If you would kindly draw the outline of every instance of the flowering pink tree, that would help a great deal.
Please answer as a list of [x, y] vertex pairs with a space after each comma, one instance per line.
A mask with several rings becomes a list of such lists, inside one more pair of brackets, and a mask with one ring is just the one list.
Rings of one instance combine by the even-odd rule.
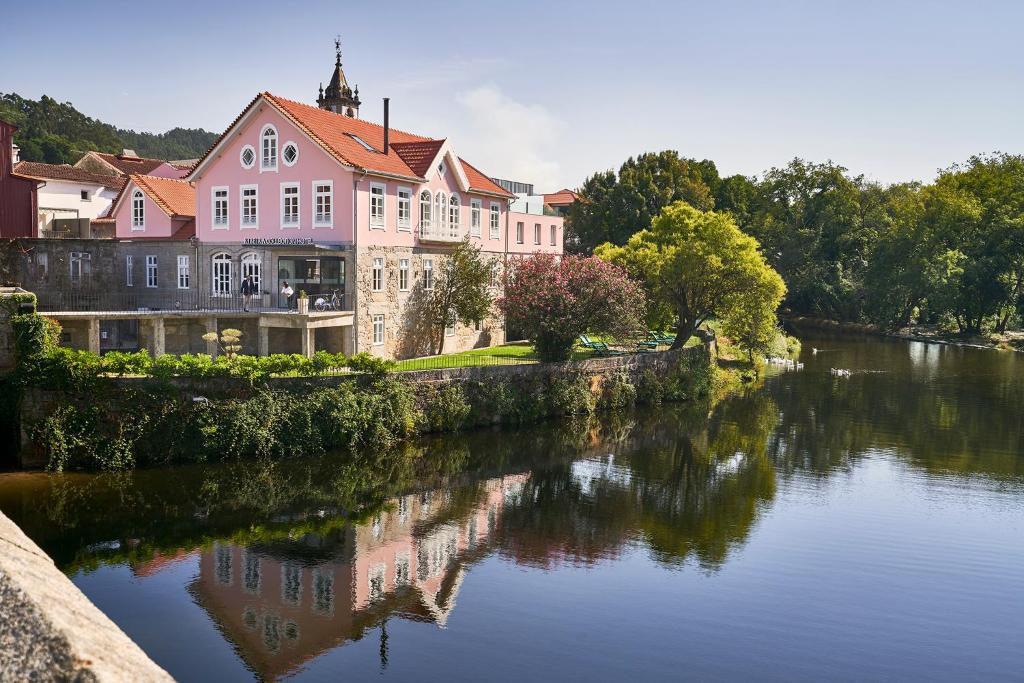
[[609, 334], [619, 337], [628, 337], [636, 334], [642, 329], [646, 303], [642, 288], [619, 267], [595, 257], [571, 256], [557, 257], [547, 254], [536, 254], [524, 259], [510, 262], [503, 296], [497, 303], [507, 319], [508, 326], [521, 330], [534, 342], [538, 354], [545, 360], [560, 360], [568, 358], [577, 337], [584, 333]]

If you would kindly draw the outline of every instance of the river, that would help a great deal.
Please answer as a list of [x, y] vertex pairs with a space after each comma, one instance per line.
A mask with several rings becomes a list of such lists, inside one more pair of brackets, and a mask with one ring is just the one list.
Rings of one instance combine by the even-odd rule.
[[653, 680], [1023, 680], [1024, 660], [1024, 355], [870, 338], [804, 337], [801, 370], [770, 373], [761, 386], [708, 406], [666, 406], [601, 417], [595, 424], [553, 423], [425, 440], [393, 452], [102, 474], [0, 473], [0, 507], [49, 553], [74, 582], [159, 664], [182, 681], [279, 680]]

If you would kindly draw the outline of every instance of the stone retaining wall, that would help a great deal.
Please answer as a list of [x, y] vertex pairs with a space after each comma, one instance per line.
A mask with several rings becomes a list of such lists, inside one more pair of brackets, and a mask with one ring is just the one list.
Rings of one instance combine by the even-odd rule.
[[0, 681], [106, 681], [161, 682], [174, 680], [158, 666], [116, 625], [83, 595], [66, 576], [57, 569], [51, 559], [9, 519], [0, 512]]

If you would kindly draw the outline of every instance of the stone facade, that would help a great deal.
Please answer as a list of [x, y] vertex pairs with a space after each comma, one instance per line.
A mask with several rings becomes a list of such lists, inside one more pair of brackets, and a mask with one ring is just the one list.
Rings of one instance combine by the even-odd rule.
[[[430, 355], [436, 351], [436, 332], [429, 329], [423, 309], [426, 294], [423, 289], [425, 264], [428, 260], [432, 265], [435, 279], [451, 250], [437, 248], [407, 247], [360, 246], [356, 253], [356, 270], [354, 279], [357, 337], [359, 350], [388, 358], [398, 359]], [[505, 340], [503, 321], [495, 308], [492, 315], [481, 321], [479, 326], [456, 323], [453, 334], [445, 338], [444, 353], [455, 352], [502, 344]], [[375, 259], [383, 259], [384, 268], [381, 289], [375, 292], [373, 285]], [[375, 316], [382, 316], [384, 323], [383, 343], [374, 339]], [[408, 261], [407, 287], [401, 288], [402, 261]], [[498, 262], [499, 273], [502, 254], [484, 254]], [[501, 295], [500, 286], [492, 289], [495, 300]]]

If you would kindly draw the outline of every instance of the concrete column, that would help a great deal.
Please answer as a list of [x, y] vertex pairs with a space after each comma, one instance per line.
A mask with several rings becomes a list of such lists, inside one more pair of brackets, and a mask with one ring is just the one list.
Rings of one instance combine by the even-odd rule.
[[346, 355], [350, 356], [355, 354], [355, 326], [345, 326], [340, 329], [342, 345], [341, 343], [342, 352]]
[[315, 343], [315, 328], [304, 327], [300, 328], [300, 332], [302, 344], [302, 355], [308, 358], [313, 356]]
[[[205, 330], [205, 334], [212, 333], [217, 334], [218, 332], [217, 319], [212, 317], [204, 319]], [[216, 341], [211, 341], [206, 343], [206, 353], [212, 357], [216, 356], [218, 352], [218, 345]]]
[[151, 355], [155, 358], [165, 353], [165, 340], [166, 340], [164, 319], [161, 317], [151, 319], [152, 326]]
[[264, 325], [259, 325], [258, 330], [258, 356], [265, 356], [269, 355], [269, 327]]
[[99, 354], [101, 345], [100, 340], [100, 322], [99, 318], [95, 317], [88, 320], [88, 350], [93, 353]]

